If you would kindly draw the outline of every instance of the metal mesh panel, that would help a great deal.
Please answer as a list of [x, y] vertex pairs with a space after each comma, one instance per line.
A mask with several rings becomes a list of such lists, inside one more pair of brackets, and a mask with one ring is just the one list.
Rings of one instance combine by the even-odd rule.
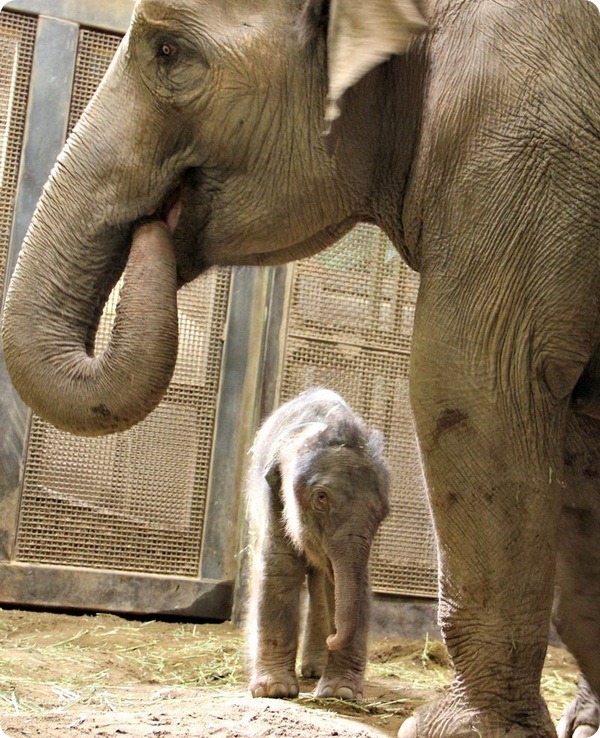
[[[205, 499], [208, 480], [219, 377], [223, 329], [228, 299], [229, 271], [213, 270], [179, 292], [180, 348], [173, 380], [163, 401], [147, 419], [129, 431], [98, 439], [80, 438], [62, 433], [35, 416], [32, 422], [18, 530], [16, 559], [22, 561], [197, 576]], [[116, 290], [111, 296], [99, 332], [98, 348], [107, 343], [118, 297]]]
[[6, 260], [10, 241], [16, 189], [24, 130], [26, 110], [37, 23], [33, 18], [4, 11], [0, 13], [0, 285], [4, 284]]
[[362, 346], [371, 346], [380, 350], [409, 352], [418, 282], [417, 276], [404, 266], [392, 244], [379, 229], [361, 224], [341, 241], [337, 246], [299, 264], [295, 272], [289, 330], [292, 335]]
[[371, 226], [360, 225], [335, 247], [295, 265], [281, 388], [282, 403], [310, 386], [323, 385], [338, 391], [363, 418], [384, 433], [392, 480], [391, 512], [379, 532], [373, 547], [371, 565], [373, 588], [380, 592], [431, 596], [436, 594], [437, 571], [432, 527], [425, 494], [408, 396], [408, 363], [418, 277], [404, 265], [392, 245], [380, 230]]
[[[147, 419], [129, 431], [99, 439], [79, 438], [58, 431], [37, 417], [33, 418], [26, 464], [17, 539], [16, 559], [22, 561], [178, 575], [197, 576], [220, 370], [223, 334], [229, 291], [229, 270], [213, 270], [180, 290], [178, 298], [180, 343], [177, 363], [171, 385], [161, 404]], [[120, 38], [82, 29], [70, 120], [73, 126], [108, 65]], [[107, 345], [118, 299], [120, 283], [109, 298], [98, 332], [97, 352]]]
[[83, 28], [80, 33], [75, 75], [76, 83], [73, 90], [69, 120], [69, 132], [74, 127], [86, 106], [102, 79], [121, 41], [121, 36], [95, 32]]

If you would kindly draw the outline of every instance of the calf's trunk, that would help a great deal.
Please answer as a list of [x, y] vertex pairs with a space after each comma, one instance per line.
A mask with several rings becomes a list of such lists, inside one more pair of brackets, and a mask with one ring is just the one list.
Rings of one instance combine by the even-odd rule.
[[336, 630], [335, 634], [328, 636], [327, 645], [330, 650], [339, 650], [349, 647], [355, 638], [365, 638], [365, 627], [368, 619], [370, 602], [368, 567], [369, 547], [362, 545], [354, 545], [354, 539], [349, 539], [345, 552], [335, 554], [332, 559], [334, 577], [335, 605], [334, 621]]

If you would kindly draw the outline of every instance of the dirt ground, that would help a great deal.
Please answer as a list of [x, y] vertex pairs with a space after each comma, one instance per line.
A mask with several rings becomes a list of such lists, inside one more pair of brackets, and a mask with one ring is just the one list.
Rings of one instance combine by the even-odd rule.
[[[203, 625], [128, 620], [112, 615], [71, 615], [13, 610], [0, 611], [0, 738], [62, 738], [73, 736], [184, 738], [315, 738], [325, 736], [365, 738], [395, 736], [401, 721], [425, 700], [443, 691], [451, 678], [445, 647], [434, 641], [404, 641], [393, 638], [372, 641], [365, 702], [355, 704], [333, 699], [319, 701], [310, 695], [315, 683], [303, 682], [298, 700], [251, 700], [245, 686], [243, 637], [231, 624]], [[556, 720], [575, 692], [575, 666], [570, 656], [562, 650], [550, 648], [542, 688]]]

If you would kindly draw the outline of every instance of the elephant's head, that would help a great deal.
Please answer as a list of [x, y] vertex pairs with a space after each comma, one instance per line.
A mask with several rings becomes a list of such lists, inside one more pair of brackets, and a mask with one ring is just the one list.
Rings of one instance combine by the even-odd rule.
[[355, 636], [360, 619], [367, 616], [370, 595], [368, 571], [368, 562], [373, 539], [381, 523], [388, 513], [389, 474], [383, 456], [382, 436], [375, 430], [368, 431], [359, 423], [350, 423], [342, 416], [339, 421], [334, 418], [330, 423], [310, 423], [300, 436], [298, 446], [285, 449], [282, 474], [287, 532], [291, 539], [313, 565], [326, 572], [334, 583], [336, 633], [328, 638], [328, 647], [333, 650], [347, 647]]
[[[386, 57], [405, 48], [411, 33], [423, 25], [413, 0], [217, 0], [139, 0], [130, 27], [109, 70], [58, 159], [31, 223], [8, 293], [3, 326], [4, 355], [15, 387], [34, 410], [60, 428], [91, 435], [124, 430], [140, 420], [159, 402], [170, 380], [177, 352], [176, 289], [212, 264], [273, 264], [312, 254], [333, 242], [371, 210], [375, 137], [364, 126], [381, 123], [377, 95], [364, 92], [357, 103], [361, 114], [345, 120], [346, 130], [330, 157], [323, 135], [325, 117], [333, 121], [342, 92]], [[95, 331], [107, 296], [125, 267], [125, 284], [110, 345], [102, 355], [94, 356]]]

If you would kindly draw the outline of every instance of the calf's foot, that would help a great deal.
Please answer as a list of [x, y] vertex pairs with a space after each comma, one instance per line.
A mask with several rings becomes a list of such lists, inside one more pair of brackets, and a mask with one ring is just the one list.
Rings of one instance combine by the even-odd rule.
[[298, 696], [299, 690], [298, 682], [294, 672], [284, 671], [274, 671], [269, 673], [264, 672], [254, 675], [250, 685], [250, 689], [253, 697], [286, 698], [294, 698]]
[[363, 679], [362, 675], [348, 671], [339, 673], [334, 671], [326, 670], [318, 684], [315, 692], [317, 697], [334, 697], [347, 700], [363, 700]]
[[570, 732], [564, 732], [561, 722], [560, 721], [557, 729], [559, 738], [563, 738], [563, 736], [570, 738], [600, 738], [600, 731], [589, 725], [579, 725]]
[[301, 667], [301, 673], [304, 678], [317, 679], [321, 677], [325, 670], [327, 661], [327, 652], [325, 647], [323, 646], [320, 650], [303, 651]]

